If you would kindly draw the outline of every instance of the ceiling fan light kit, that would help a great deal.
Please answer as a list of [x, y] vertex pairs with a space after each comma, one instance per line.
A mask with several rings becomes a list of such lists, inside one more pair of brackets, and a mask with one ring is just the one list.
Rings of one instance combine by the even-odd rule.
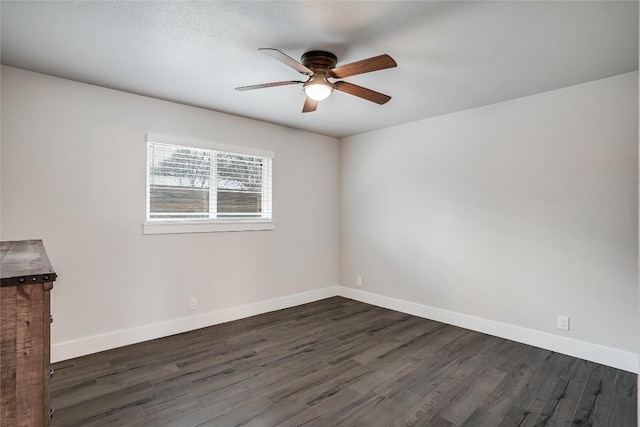
[[324, 76], [316, 75], [310, 79], [310, 80], [303, 84], [303, 89], [306, 95], [310, 98], [316, 101], [321, 101], [329, 97], [333, 91], [334, 87]]
[[306, 97], [302, 112], [311, 112], [316, 110], [318, 102], [328, 98], [335, 89], [381, 105], [389, 101], [392, 97], [354, 84], [343, 81], [331, 82], [328, 78], [341, 78], [396, 67], [396, 63], [390, 56], [385, 54], [337, 67], [337, 57], [332, 53], [325, 51], [310, 51], [303, 54], [299, 62], [276, 49], [268, 48], [261, 48], [260, 51], [289, 66], [302, 74], [309, 76], [308, 81], [287, 81], [237, 87], [236, 90], [241, 91], [296, 84], [302, 84]]

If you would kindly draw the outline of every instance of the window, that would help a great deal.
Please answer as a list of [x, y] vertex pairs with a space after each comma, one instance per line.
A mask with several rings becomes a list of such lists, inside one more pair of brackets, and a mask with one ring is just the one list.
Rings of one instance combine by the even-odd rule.
[[166, 138], [149, 135], [147, 142], [147, 212], [144, 230], [145, 234], [185, 232], [256, 230], [273, 229], [272, 216], [272, 163], [273, 153], [241, 147], [215, 145], [213, 149], [201, 147], [202, 143], [195, 146], [170, 143]]

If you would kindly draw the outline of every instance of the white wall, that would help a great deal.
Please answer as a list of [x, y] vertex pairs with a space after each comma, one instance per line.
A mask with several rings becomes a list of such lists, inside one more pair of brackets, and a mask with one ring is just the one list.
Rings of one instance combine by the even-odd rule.
[[[340, 143], [340, 285], [354, 287], [357, 275], [363, 279], [361, 291], [424, 306], [431, 313], [448, 313], [462, 324], [482, 330], [484, 325], [501, 325], [517, 339], [519, 332], [539, 331], [537, 345], [544, 346], [560, 336], [621, 351], [637, 365], [638, 201], [638, 73], [631, 73], [568, 88], [345, 138]], [[571, 332], [556, 330], [556, 315], [571, 315]]]
[[[1, 240], [41, 238], [59, 275], [52, 294], [52, 310], [55, 316], [52, 332], [54, 360], [153, 337], [321, 297], [328, 286], [333, 294], [338, 281], [338, 143], [336, 139], [237, 117], [28, 72], [2, 66]], [[146, 132], [266, 149], [275, 151], [273, 186], [275, 231], [157, 235], [143, 235], [141, 225], [145, 217]], [[211, 314], [189, 320], [188, 298], [198, 297], [199, 313]], [[246, 307], [229, 314], [228, 308]], [[289, 296], [307, 292], [297, 299]]]
[[[626, 353], [637, 354], [637, 204], [638, 74], [634, 73], [356, 136], [341, 141], [314, 134], [10, 68], [2, 67], [1, 191], [0, 236], [2, 240], [42, 238], [59, 275], [51, 298], [55, 317], [52, 333], [54, 361], [65, 358], [333, 295], [339, 282], [343, 295], [414, 312], [500, 335], [503, 327], [512, 328], [510, 338], [545, 346], [528, 338], [532, 332], [554, 347], [554, 337], [568, 342], [568, 354], [578, 342]], [[275, 231], [142, 236], [141, 226], [145, 213], [145, 135], [149, 132], [275, 150], [274, 175]], [[571, 315], [571, 332], [562, 332], [555, 328], [556, 314]], [[338, 191], [340, 186], [340, 274], [338, 278]], [[199, 311], [190, 313], [187, 302], [190, 296], [198, 297]], [[622, 367], [629, 366], [607, 359], [607, 350], [600, 362]], [[353, 287], [357, 275], [363, 277], [363, 288]]]

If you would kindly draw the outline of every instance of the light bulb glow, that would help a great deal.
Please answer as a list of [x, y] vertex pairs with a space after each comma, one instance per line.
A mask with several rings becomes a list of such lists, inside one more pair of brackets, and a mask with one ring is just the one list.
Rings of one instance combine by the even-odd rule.
[[304, 86], [304, 90], [307, 96], [312, 99], [316, 101], [321, 101], [327, 98], [333, 92], [333, 87], [329, 85], [321, 83], [312, 83]]

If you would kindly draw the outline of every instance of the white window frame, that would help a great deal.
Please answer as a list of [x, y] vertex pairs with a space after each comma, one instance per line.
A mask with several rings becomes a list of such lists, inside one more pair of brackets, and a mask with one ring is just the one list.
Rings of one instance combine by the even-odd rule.
[[[162, 234], [216, 232], [249, 231], [267, 231], [276, 229], [273, 214], [273, 206], [271, 206], [271, 219], [263, 219], [251, 218], [247, 219], [229, 218], [220, 219], [216, 218], [192, 219], [149, 219], [147, 215], [150, 209], [149, 180], [149, 165], [146, 164], [146, 205], [145, 220], [142, 225], [143, 234]], [[144, 147], [148, 147], [148, 142], [160, 143], [211, 150], [229, 152], [236, 154], [240, 154], [270, 158], [272, 162], [275, 157], [275, 152], [247, 147], [215, 143], [205, 141], [148, 133]], [[213, 203], [214, 212], [216, 208], [216, 185], [210, 185], [210, 212]], [[273, 200], [272, 194], [264, 194], [262, 200], [263, 213]], [[267, 182], [270, 170], [263, 168], [263, 182]], [[212, 170], [215, 175], [215, 155], [212, 159]], [[147, 162], [145, 154], [145, 164]]]

